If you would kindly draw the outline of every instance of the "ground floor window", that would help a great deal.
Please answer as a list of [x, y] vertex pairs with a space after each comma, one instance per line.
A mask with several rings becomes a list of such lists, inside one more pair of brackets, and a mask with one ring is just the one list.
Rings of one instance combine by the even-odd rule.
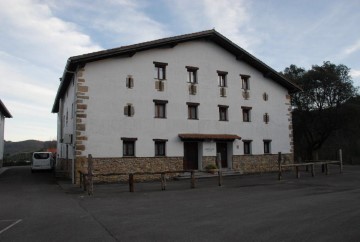
[[271, 140], [266, 140], [262, 141], [264, 142], [264, 154], [270, 154], [271, 152]]
[[252, 141], [250, 140], [243, 140], [244, 148], [244, 154], [250, 154], [252, 153], [251, 144]]
[[135, 156], [135, 141], [138, 139], [136, 138], [121, 138], [123, 141], [123, 156]]
[[168, 140], [154, 139], [155, 147], [155, 156], [166, 156], [166, 141]]

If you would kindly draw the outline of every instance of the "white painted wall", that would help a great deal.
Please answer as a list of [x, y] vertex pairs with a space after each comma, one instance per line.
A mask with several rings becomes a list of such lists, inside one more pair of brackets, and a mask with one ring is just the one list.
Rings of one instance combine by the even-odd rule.
[[[122, 157], [122, 142], [121, 137], [136, 137], [136, 157], [154, 157], [154, 144], [153, 139], [168, 139], [167, 146], [167, 156], [183, 156], [183, 144], [178, 137], [179, 133], [237, 134], [243, 138], [253, 140], [252, 145], [253, 154], [263, 154], [263, 139], [272, 139], [272, 153], [282, 152], [286, 153], [290, 152], [288, 109], [286, 102], [287, 90], [270, 79], [265, 78], [260, 72], [243, 62], [236, 60], [234, 56], [212, 42], [204, 41], [194, 41], [179, 44], [173, 48], [155, 49], [137, 53], [131, 57], [116, 58], [88, 63], [85, 67], [84, 78], [89, 89], [89, 95], [86, 124], [86, 135], [89, 139], [84, 142], [86, 147], [85, 155], [90, 153], [96, 157]], [[167, 76], [164, 93], [155, 90], [154, 69], [153, 61], [169, 63], [166, 68]], [[199, 68], [198, 74], [197, 95], [188, 95], [187, 71], [185, 66], [194, 66]], [[154, 119], [154, 106], [153, 99], [167, 100], [167, 119]], [[217, 70], [228, 71], [227, 79], [228, 85], [226, 98], [220, 97]], [[242, 94], [240, 74], [250, 75], [250, 100], [244, 100]], [[199, 102], [199, 120], [188, 120], [186, 102]], [[229, 105], [228, 114], [229, 122], [219, 121], [218, 105]], [[252, 106], [251, 123], [242, 122], [242, 111], [241, 106]], [[132, 103], [135, 108], [135, 117], [126, 117], [123, 113], [123, 107], [128, 103]], [[243, 155], [243, 142], [237, 139], [233, 144], [233, 155]], [[134, 79], [134, 89], [128, 89], [125, 82], [127, 75], [132, 75]], [[203, 155], [214, 155], [207, 144], [203, 146]], [[270, 124], [263, 123], [263, 115], [266, 111], [270, 116]], [[269, 99], [266, 103], [262, 97], [263, 92], [268, 92]], [[64, 107], [69, 107], [69, 103], [65, 102]]]
[[[74, 141], [75, 135], [74, 129], [75, 131], [75, 119], [76, 121], [75, 112], [76, 105], [75, 103], [76, 81], [76, 76], [68, 87], [67, 91], [64, 96], [60, 101], [59, 111], [58, 116], [58, 139], [57, 150], [59, 158], [64, 158], [73, 159], [74, 157], [75, 142]], [[59, 142], [62, 137], [63, 139], [66, 134], [73, 134], [73, 144], [67, 144]], [[66, 149], [68, 149], [68, 156], [66, 153]]]
[[1, 112], [0, 114], [0, 160], [3, 160], [4, 150], [4, 134], [5, 118], [4, 116]]

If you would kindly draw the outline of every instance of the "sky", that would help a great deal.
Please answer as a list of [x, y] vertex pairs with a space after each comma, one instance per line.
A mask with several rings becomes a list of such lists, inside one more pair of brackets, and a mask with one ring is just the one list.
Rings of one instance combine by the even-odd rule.
[[56, 140], [57, 115], [51, 112], [55, 97], [66, 62], [69, 57], [101, 50], [167, 37], [206, 30], [213, 28], [277, 71], [282, 71], [292, 64], [308, 69], [313, 65], [321, 65], [325, 60], [337, 64], [343, 64], [350, 68], [354, 86], [360, 86], [360, 0], [298, 0], [294, 1], [284, 0], [75, 0], [0, 0], [0, 98], [13, 116], [5, 120], [5, 141], [19, 141], [31, 139], [42, 140]]

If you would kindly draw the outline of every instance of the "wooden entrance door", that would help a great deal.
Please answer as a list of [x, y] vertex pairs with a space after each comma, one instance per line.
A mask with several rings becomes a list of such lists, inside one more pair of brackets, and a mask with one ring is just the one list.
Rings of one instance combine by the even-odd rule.
[[227, 160], [228, 160], [227, 157], [227, 143], [216, 143], [216, 150], [217, 150], [216, 152], [221, 154], [221, 162], [222, 168], [226, 168], [228, 167]]
[[198, 143], [196, 142], [184, 142], [184, 156], [183, 165], [185, 170], [197, 170], [198, 168]]

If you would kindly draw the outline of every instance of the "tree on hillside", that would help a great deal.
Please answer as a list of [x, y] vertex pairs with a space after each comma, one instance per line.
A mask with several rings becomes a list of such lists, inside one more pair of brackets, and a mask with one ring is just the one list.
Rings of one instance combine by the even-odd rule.
[[351, 77], [349, 74], [350, 69], [344, 65], [336, 65], [329, 62], [324, 62], [322, 66], [313, 65], [311, 69], [307, 71], [303, 68], [292, 65], [284, 70], [284, 76], [293, 81], [304, 90], [292, 95], [292, 104], [294, 108], [293, 116], [294, 134], [295, 147], [296, 151], [296, 156], [300, 156], [306, 159], [313, 159], [315, 151], [319, 150], [323, 144], [333, 132], [339, 129], [343, 123], [346, 113], [342, 112], [341, 105], [352, 97], [356, 96], [357, 90], [353, 85]]

